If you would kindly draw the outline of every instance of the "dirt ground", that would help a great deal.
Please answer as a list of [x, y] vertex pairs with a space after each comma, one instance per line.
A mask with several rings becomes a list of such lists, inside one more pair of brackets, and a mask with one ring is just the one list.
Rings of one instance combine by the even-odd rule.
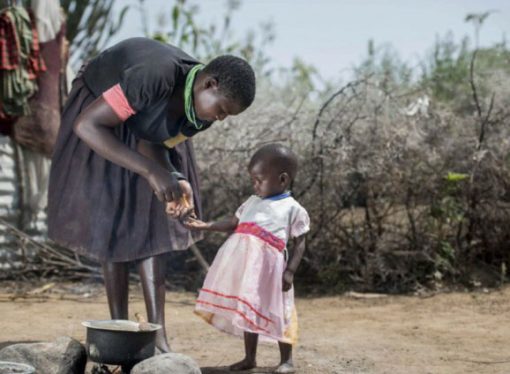
[[[437, 373], [510, 373], [510, 286], [499, 290], [473, 293], [450, 293], [424, 297], [410, 296], [367, 297], [356, 294], [334, 297], [298, 298], [297, 305], [300, 321], [300, 342], [295, 352], [295, 361], [299, 373], [378, 373], [404, 374]], [[0, 286], [0, 346], [19, 341], [49, 341], [65, 334], [84, 342], [85, 328], [80, 325], [83, 319], [108, 319], [106, 299], [100, 285], [92, 287], [78, 284], [59, 285], [36, 289], [14, 297], [12, 289]], [[193, 357], [202, 367], [205, 374], [222, 373], [226, 372], [222, 367], [242, 357], [243, 347], [241, 339], [224, 335], [205, 324], [193, 314], [194, 295], [190, 293], [167, 292], [167, 328], [171, 336], [171, 345], [174, 350]], [[258, 364], [262, 367], [250, 373], [268, 373], [278, 360], [278, 346], [262, 345], [259, 349]], [[135, 286], [131, 292], [130, 313], [144, 310], [142, 295]]]

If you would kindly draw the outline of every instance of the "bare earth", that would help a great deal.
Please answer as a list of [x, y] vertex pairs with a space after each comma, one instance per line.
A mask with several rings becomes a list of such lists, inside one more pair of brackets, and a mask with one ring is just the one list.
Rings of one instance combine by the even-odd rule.
[[[425, 297], [407, 296], [371, 298], [360, 298], [349, 296], [297, 299], [297, 306], [300, 319], [300, 343], [296, 350], [295, 360], [299, 373], [389, 373], [393, 374], [448, 373], [510, 373], [510, 286], [497, 291], [474, 293], [454, 293]], [[100, 285], [92, 292], [76, 292], [77, 284], [70, 286], [56, 285], [45, 291], [37, 290], [30, 296], [12, 300], [12, 294], [3, 290], [0, 296], [0, 346], [17, 341], [50, 341], [65, 334], [84, 342], [85, 329], [80, 322], [89, 319], [109, 319], [106, 300]], [[242, 340], [224, 335], [206, 324], [193, 314], [194, 294], [169, 292], [167, 296], [167, 328], [171, 336], [171, 345], [174, 350], [193, 357], [200, 365], [205, 373], [225, 373], [222, 367], [242, 358], [243, 349]], [[278, 361], [278, 346], [262, 345], [259, 349], [258, 364], [262, 367], [250, 373], [267, 373]], [[142, 296], [135, 286], [130, 304], [130, 313], [144, 310]]]

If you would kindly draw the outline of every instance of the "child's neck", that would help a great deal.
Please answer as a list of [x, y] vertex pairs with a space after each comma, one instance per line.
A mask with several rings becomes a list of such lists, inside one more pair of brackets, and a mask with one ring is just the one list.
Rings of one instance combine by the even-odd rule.
[[286, 198], [291, 196], [291, 194], [290, 190], [284, 190], [284, 191], [264, 197], [264, 199], [269, 200], [278, 200]]

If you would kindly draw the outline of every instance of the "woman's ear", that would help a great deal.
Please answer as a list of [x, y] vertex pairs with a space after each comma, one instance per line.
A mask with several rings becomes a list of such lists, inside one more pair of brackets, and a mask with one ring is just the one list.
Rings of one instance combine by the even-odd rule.
[[212, 88], [217, 88], [218, 86], [218, 82], [216, 78], [209, 76], [205, 79], [204, 84], [205, 89]]
[[289, 187], [291, 179], [288, 173], [286, 172], [284, 172], [280, 174], [279, 179], [282, 186], [283, 187], [286, 189]]

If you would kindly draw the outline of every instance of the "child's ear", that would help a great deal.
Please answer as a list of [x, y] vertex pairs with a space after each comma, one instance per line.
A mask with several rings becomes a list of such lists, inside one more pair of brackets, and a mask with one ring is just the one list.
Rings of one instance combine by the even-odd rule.
[[290, 185], [290, 181], [291, 181], [289, 174], [285, 172], [284, 172], [279, 175], [280, 182], [286, 189]]

